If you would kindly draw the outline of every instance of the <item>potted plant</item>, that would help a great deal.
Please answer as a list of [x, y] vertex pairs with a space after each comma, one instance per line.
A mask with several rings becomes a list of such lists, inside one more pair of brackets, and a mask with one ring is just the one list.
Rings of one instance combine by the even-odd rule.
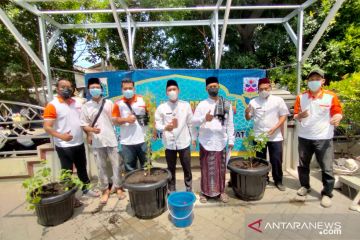
[[156, 108], [155, 100], [153, 94], [145, 94], [144, 99], [147, 104], [147, 110], [149, 118], [146, 134], [145, 141], [147, 145], [147, 162], [144, 169], [140, 169], [132, 171], [125, 175], [124, 182], [124, 188], [128, 189], [130, 199], [130, 203], [136, 217], [143, 219], [149, 219], [161, 215], [167, 208], [167, 203], [166, 199], [167, 195], [167, 184], [172, 174], [166, 169], [153, 167], [152, 163], [160, 157], [160, 151], [152, 152], [151, 147], [155, 131], [155, 121], [154, 117]]
[[256, 157], [256, 152], [260, 152], [266, 145], [268, 138], [266, 134], [262, 134], [255, 138], [253, 130], [250, 130], [249, 135], [243, 139], [243, 145], [247, 151], [247, 155], [243, 157], [239, 157], [230, 159], [228, 166], [230, 173], [231, 178], [232, 188], [236, 196], [243, 200], [249, 201], [252, 200], [259, 200], [263, 197], [265, 189], [267, 182], [267, 175], [270, 169], [270, 166], [268, 161]]
[[22, 185], [26, 190], [26, 201], [29, 203], [28, 210], [35, 210], [40, 225], [47, 226], [54, 226], [62, 223], [69, 219], [73, 214], [76, 189], [83, 187], [83, 183], [78, 178], [74, 176], [70, 170], [61, 170], [60, 176], [58, 181], [51, 181], [51, 169], [45, 166], [47, 162], [43, 161], [42, 166], [33, 176], [23, 181]]

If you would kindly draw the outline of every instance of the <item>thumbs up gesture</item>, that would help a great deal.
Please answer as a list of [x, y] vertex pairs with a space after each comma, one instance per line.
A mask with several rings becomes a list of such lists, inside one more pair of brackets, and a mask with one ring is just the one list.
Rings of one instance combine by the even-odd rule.
[[205, 119], [205, 120], [209, 122], [210, 121], [212, 121], [214, 116], [210, 114], [211, 110], [208, 110], [210, 111], [206, 114]]
[[67, 142], [72, 140], [73, 138], [72, 134], [71, 136], [71, 131], [67, 131], [69, 132], [62, 134], [61, 138], [62, 140]]

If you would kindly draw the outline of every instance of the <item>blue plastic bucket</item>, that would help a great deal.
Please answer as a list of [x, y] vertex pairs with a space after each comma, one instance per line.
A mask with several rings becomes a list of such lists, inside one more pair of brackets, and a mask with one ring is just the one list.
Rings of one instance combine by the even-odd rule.
[[170, 213], [172, 221], [175, 226], [180, 228], [187, 227], [191, 225], [194, 217], [193, 212], [194, 203], [196, 199], [194, 193], [190, 192], [174, 192], [169, 195], [168, 200], [169, 213]]

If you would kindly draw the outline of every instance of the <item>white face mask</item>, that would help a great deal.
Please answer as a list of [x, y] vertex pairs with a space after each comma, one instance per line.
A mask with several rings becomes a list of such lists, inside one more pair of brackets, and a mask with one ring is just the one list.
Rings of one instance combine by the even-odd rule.
[[169, 100], [173, 101], [177, 100], [178, 94], [176, 91], [172, 90], [173, 91], [169, 91], [167, 95], [168, 95]]
[[316, 80], [314, 81], [308, 81], [308, 85], [309, 89], [313, 92], [317, 92], [321, 87], [322, 83], [321, 80]]
[[266, 98], [270, 96], [270, 92], [265, 90], [263, 92], [262, 90], [259, 94], [260, 97], [265, 99]]

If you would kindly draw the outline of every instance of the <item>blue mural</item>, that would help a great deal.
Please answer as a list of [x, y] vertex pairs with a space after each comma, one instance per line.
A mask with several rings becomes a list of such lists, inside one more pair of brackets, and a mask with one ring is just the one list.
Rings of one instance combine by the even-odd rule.
[[[144, 95], [148, 92], [152, 93], [155, 97], [157, 105], [167, 100], [165, 89], [167, 80], [172, 79], [177, 80], [180, 91], [179, 99], [190, 102], [194, 111], [199, 102], [208, 97], [205, 87], [205, 79], [210, 76], [214, 76], [218, 77], [220, 84], [220, 95], [231, 101], [234, 113], [235, 135], [236, 139], [234, 151], [240, 151], [244, 150], [242, 144], [242, 139], [252, 127], [252, 121], [245, 121], [244, 112], [246, 106], [250, 99], [257, 95], [257, 85], [258, 79], [265, 77], [265, 70], [257, 69], [250, 69], [246, 70], [144, 70], [126, 71], [106, 72], [86, 74], [85, 79], [86, 80], [92, 77], [97, 77], [101, 79], [108, 98], [114, 101], [122, 97], [121, 86], [121, 79], [128, 77], [134, 80], [137, 94]], [[161, 135], [158, 133], [158, 138], [153, 145], [153, 149], [157, 150], [162, 148]], [[120, 130], [117, 127], [117, 132]]]

